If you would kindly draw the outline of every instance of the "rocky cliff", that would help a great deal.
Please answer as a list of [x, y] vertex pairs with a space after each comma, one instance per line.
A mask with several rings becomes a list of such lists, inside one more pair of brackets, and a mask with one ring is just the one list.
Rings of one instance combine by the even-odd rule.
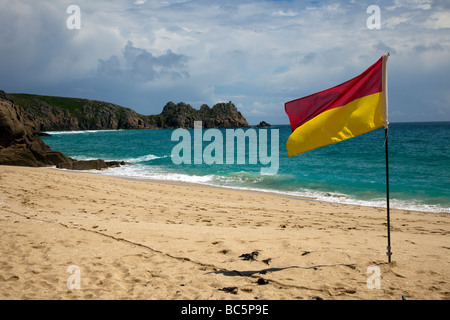
[[70, 161], [70, 159], [60, 152], [53, 152], [40, 138], [36, 127], [32, 118], [18, 106], [14, 104], [5, 97], [4, 93], [0, 92], [0, 164], [27, 166], [35, 166], [55, 165], [59, 163]]
[[60, 152], [54, 151], [47, 145], [43, 142], [39, 136], [39, 129], [34, 118], [8, 98], [4, 92], [0, 90], [0, 165], [9, 165], [39, 167], [42, 166], [56, 166], [61, 168], [82, 170], [93, 169], [99, 169], [126, 164], [122, 162], [106, 162], [102, 160], [80, 161], [70, 158]]
[[63, 153], [51, 150], [39, 137], [41, 131], [97, 130], [114, 129], [182, 128], [193, 128], [195, 121], [203, 121], [203, 128], [213, 128], [248, 127], [248, 122], [231, 102], [217, 104], [211, 108], [203, 104], [198, 111], [186, 103], [167, 103], [160, 114], [147, 116], [141, 115], [130, 109], [106, 102], [83, 99], [23, 94], [8, 94], [0, 90], [0, 165], [37, 166], [55, 166], [60, 168], [80, 170], [101, 169], [113, 166], [125, 165], [125, 162], [97, 160], [80, 161], [67, 157]]
[[181, 102], [177, 104], [170, 102], [165, 105], [161, 114], [152, 117], [156, 120], [156, 126], [163, 128], [194, 128], [194, 121], [202, 121], [203, 128], [223, 128], [244, 127], [248, 127], [248, 123], [232, 102], [224, 103], [218, 103], [211, 108], [207, 105], [203, 104], [198, 111], [188, 104]]
[[114, 129], [140, 129], [163, 128], [193, 128], [194, 121], [203, 121], [203, 127], [210, 128], [248, 127], [248, 122], [231, 102], [225, 103], [218, 103], [211, 108], [203, 104], [198, 111], [189, 105], [182, 102], [176, 104], [172, 102], [167, 103], [159, 115], [144, 116], [131, 109], [106, 102], [93, 100], [47, 96], [24, 94], [3, 94], [6, 98], [15, 104], [21, 106], [35, 123], [39, 131], [97, 130]]
[[25, 94], [4, 94], [8, 99], [17, 105], [21, 106], [34, 120], [40, 131], [60, 131], [83, 130], [122, 129], [141, 129], [155, 127], [149, 122], [149, 118], [141, 115], [130, 109], [119, 106], [114, 104], [101, 101], [83, 99], [33, 95]]

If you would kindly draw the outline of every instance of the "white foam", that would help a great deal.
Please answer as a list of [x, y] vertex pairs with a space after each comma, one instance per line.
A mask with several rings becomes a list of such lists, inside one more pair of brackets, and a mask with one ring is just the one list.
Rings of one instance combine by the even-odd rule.
[[118, 167], [110, 168], [101, 172], [102, 174], [115, 176], [136, 178], [157, 180], [168, 181], [177, 181], [195, 183], [206, 184], [214, 179], [214, 175], [197, 176], [199, 175], [190, 175], [179, 173], [171, 173], [165, 172], [160, 168], [156, 166], [152, 166], [150, 171], [148, 166], [136, 164], [137, 165], [130, 165]]
[[79, 156], [75, 155], [75, 156], [70, 155], [68, 156], [76, 160], [96, 160], [100, 158], [96, 158], [84, 156]]
[[164, 156], [162, 157], [151, 154], [149, 154], [135, 158], [129, 158], [124, 160], [124, 161], [134, 163], [144, 162], [153, 160], [167, 157], [168, 156]]
[[[176, 181], [203, 184], [205, 185], [216, 186], [233, 189], [254, 191], [272, 193], [296, 197], [303, 199], [362, 206], [386, 208], [386, 199], [379, 199], [367, 200], [355, 199], [345, 194], [333, 192], [326, 192], [307, 189], [303, 189], [296, 191], [285, 191], [247, 187], [236, 185], [236, 182], [250, 182], [246, 179], [242, 179], [239, 175], [230, 176], [218, 175], [208, 175], [202, 176], [168, 172], [163, 168], [156, 166], [151, 166], [137, 164], [136, 165], [124, 166], [108, 169], [101, 172], [101, 174], [124, 177], [168, 181]], [[438, 205], [430, 205], [418, 203], [412, 203], [404, 200], [390, 199], [390, 208], [393, 209], [428, 212], [441, 213], [450, 213], [450, 208], [442, 207]], [[260, 180], [256, 177], [255, 180]]]
[[114, 130], [116, 129], [112, 130], [82, 130], [64, 131], [47, 131], [41, 132], [51, 135], [62, 135], [79, 134], [96, 133], [109, 132], [113, 132], [122, 131], [122, 129]]
[[[133, 163], [138, 163], [145, 162], [157, 159], [165, 158], [168, 156], [164, 156], [160, 157], [152, 154], [147, 154], [149, 155], [146, 155], [134, 158], [118, 159], [113, 159], [101, 158], [107, 161], [123, 161]], [[96, 157], [96, 158], [80, 155], [68, 155], [72, 158], [78, 160], [96, 160], [100, 158]], [[142, 170], [142, 169], [143, 168], [139, 169]]]

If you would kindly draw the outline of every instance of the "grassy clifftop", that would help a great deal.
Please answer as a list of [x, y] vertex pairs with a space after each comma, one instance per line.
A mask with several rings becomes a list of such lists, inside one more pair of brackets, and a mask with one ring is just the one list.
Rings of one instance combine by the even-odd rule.
[[5, 93], [7, 98], [23, 108], [37, 123], [40, 131], [81, 130], [128, 129], [169, 128], [192, 128], [194, 121], [203, 121], [205, 127], [248, 127], [248, 122], [236, 108], [232, 102], [217, 104], [211, 108], [203, 104], [198, 111], [191, 106], [182, 102], [176, 104], [172, 102], [167, 103], [159, 115], [142, 115], [131, 109], [107, 102], [87, 99], [29, 94], [15, 94]]

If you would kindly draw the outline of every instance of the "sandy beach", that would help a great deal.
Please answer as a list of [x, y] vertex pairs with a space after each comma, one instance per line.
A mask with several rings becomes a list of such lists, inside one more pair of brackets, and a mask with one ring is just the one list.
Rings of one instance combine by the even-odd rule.
[[386, 254], [387, 237], [385, 209], [310, 201], [274, 194], [177, 183], [141, 181], [45, 168], [0, 166], [0, 299], [212, 299], [290, 299], [300, 300], [323, 299], [408, 299], [450, 299], [450, 227], [449, 214], [391, 210], [392, 263], [388, 264]]

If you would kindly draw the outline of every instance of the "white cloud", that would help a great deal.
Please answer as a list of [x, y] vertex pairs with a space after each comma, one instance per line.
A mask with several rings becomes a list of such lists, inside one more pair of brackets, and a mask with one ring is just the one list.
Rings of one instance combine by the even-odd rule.
[[406, 10], [414, 10], [418, 9], [423, 10], [427, 10], [431, 9], [433, 1], [431, 0], [393, 0], [394, 4], [391, 6], [385, 8], [388, 10], [395, 10], [400, 8]]
[[286, 11], [282, 10], [278, 10], [277, 12], [273, 12], [272, 15], [276, 16], [287, 17], [294, 17], [298, 15], [298, 14], [291, 9], [290, 9]]
[[450, 28], [450, 11], [443, 11], [439, 12], [436, 12], [431, 15], [427, 20], [425, 23], [425, 27], [432, 29], [441, 29]]
[[383, 27], [386, 28], [393, 28], [403, 23], [410, 21], [410, 18], [404, 15], [402, 16], [395, 16], [387, 18], [386, 21], [383, 22]]
[[97, 71], [100, 76], [124, 77], [128, 80], [145, 82], [157, 80], [163, 77], [170, 77], [174, 79], [186, 78], [190, 76], [186, 70], [188, 58], [184, 55], [176, 54], [169, 50], [162, 55], [156, 56], [149, 52], [145, 49], [134, 47], [132, 42], [129, 40], [123, 51], [123, 55], [119, 58], [115, 54], [105, 61], [99, 58]]

